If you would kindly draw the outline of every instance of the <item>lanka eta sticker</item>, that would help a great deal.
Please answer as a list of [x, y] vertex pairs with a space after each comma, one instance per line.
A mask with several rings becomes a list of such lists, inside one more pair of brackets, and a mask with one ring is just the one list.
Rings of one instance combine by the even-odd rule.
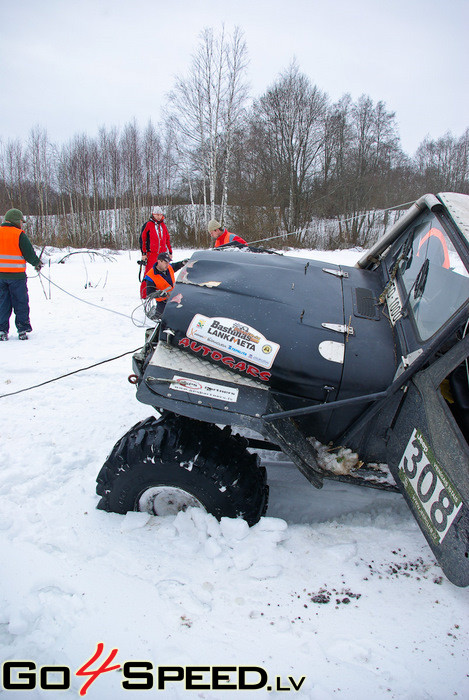
[[462, 506], [462, 500], [458, 492], [434, 457], [433, 453], [426, 440], [418, 429], [414, 429], [398, 467], [398, 473], [408, 496], [420, 519], [435, 544], [440, 544], [443, 540]]
[[248, 360], [266, 369], [270, 369], [278, 352], [280, 345], [265, 338], [259, 331], [248, 325], [233, 319], [221, 317], [207, 317], [201, 314], [196, 314], [189, 325], [186, 335], [190, 338], [203, 342], [210, 346]]

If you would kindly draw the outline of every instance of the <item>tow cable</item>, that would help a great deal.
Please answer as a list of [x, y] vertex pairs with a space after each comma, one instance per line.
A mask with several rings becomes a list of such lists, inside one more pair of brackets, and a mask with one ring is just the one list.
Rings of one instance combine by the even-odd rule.
[[129, 354], [133, 354], [142, 348], [143, 346], [130, 351], [125, 352], [117, 356], [100, 361], [89, 366], [72, 371], [54, 378], [26, 388], [12, 392], [0, 395], [0, 399], [7, 397], [16, 395], [48, 384], [84, 371], [86, 371], [95, 367], [121, 358]]

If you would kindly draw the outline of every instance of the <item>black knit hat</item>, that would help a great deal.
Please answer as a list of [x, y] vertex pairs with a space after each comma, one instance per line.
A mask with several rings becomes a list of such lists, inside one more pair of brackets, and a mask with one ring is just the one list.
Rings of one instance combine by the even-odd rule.
[[164, 261], [169, 263], [171, 262], [171, 258], [168, 252], [163, 252], [159, 254], [157, 259], [160, 261]]

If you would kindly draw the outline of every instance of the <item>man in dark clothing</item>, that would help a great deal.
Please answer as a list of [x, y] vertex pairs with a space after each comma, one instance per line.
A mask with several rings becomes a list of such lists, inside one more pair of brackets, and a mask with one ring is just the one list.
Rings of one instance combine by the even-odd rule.
[[146, 298], [152, 297], [156, 303], [156, 307], [148, 306], [151, 313], [150, 317], [153, 320], [160, 317], [163, 313], [168, 298], [175, 285], [175, 273], [187, 263], [187, 259], [182, 261], [171, 264], [171, 259], [168, 252], [163, 252], [158, 255], [157, 260], [153, 267], [148, 271], [143, 280], [146, 285]]
[[36, 254], [30, 241], [22, 227], [26, 220], [22, 212], [17, 209], [11, 209], [4, 215], [4, 221], [0, 226], [0, 341], [8, 341], [9, 324], [12, 310], [15, 314], [15, 322], [19, 339], [24, 340], [28, 339], [28, 333], [32, 331], [29, 315], [29, 302], [26, 273], [26, 261], [34, 266], [37, 271], [41, 269], [42, 263]]
[[[157, 261], [158, 255], [163, 252], [168, 252], [172, 258], [172, 250], [169, 233], [166, 225], [164, 221], [164, 215], [162, 209], [157, 206], [152, 209], [151, 217], [142, 228], [139, 241], [142, 256], [142, 260], [145, 264], [145, 276]], [[142, 280], [141, 289], [141, 298], [145, 298], [145, 285]]]

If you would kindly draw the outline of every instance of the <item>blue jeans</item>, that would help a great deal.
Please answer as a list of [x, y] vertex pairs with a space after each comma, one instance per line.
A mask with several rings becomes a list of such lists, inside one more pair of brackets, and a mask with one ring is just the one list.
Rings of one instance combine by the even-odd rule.
[[18, 332], [24, 331], [28, 332], [32, 331], [29, 316], [29, 300], [26, 277], [25, 278], [8, 280], [0, 278], [0, 331], [8, 333], [10, 317], [13, 309], [15, 315], [15, 322]]

